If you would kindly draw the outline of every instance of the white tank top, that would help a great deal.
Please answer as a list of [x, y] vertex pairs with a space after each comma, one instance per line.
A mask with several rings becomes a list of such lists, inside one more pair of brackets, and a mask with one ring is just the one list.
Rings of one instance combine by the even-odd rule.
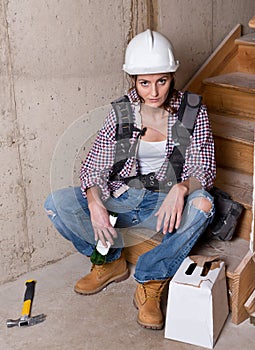
[[155, 172], [159, 170], [162, 165], [164, 161], [166, 142], [166, 140], [162, 141], [155, 142], [151, 142], [142, 140], [140, 140], [137, 156], [138, 156], [139, 163], [141, 174], [147, 174], [151, 172]]

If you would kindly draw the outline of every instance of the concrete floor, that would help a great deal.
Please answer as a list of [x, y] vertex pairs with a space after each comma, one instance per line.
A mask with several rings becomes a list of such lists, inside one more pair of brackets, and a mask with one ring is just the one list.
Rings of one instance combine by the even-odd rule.
[[[59, 350], [96, 350], [103, 349], [134, 350], [166, 350], [170, 349], [179, 350], [205, 349], [193, 345], [177, 342], [164, 338], [164, 331], [156, 331], [144, 329], [136, 323], [137, 310], [133, 307], [132, 300], [136, 284], [132, 277], [125, 281], [118, 284], [113, 283], [100, 293], [92, 296], [84, 296], [76, 294], [73, 290], [74, 282], [89, 271], [90, 265], [89, 260], [77, 253], [58, 262], [22, 276], [15, 281], [1, 286], [0, 291], [1, 304], [0, 313], [0, 350], [11, 350], [21, 349], [30, 350]], [[255, 350], [255, 327], [248, 320], [237, 326], [233, 324], [228, 319], [214, 348], [216, 350], [241, 350]], [[25, 287], [26, 279], [36, 279], [37, 283], [32, 312], [32, 316], [43, 312], [48, 316], [44, 322], [33, 327], [21, 328], [16, 327], [7, 329], [6, 324], [6, 318], [18, 318], [22, 308], [22, 303]], [[131, 265], [131, 276], [134, 268]]]

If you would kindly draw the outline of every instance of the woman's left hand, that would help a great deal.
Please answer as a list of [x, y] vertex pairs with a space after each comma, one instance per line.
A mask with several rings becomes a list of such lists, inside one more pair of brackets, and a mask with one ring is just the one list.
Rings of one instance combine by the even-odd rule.
[[163, 224], [163, 234], [166, 234], [167, 232], [171, 232], [179, 227], [183, 210], [184, 204], [184, 199], [188, 192], [187, 186], [182, 183], [178, 183], [172, 187], [162, 204], [160, 208], [155, 215], [158, 217], [157, 221], [157, 225], [156, 229], [159, 231]]

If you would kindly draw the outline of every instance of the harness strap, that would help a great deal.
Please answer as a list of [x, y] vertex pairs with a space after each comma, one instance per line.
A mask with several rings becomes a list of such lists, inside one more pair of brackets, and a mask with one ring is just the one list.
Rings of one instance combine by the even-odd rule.
[[199, 95], [185, 91], [184, 94], [180, 108], [178, 112], [178, 120], [182, 122], [182, 124], [190, 131], [190, 135], [193, 132], [195, 121], [197, 114], [199, 108], [200, 108], [202, 100], [202, 97]]
[[124, 165], [129, 158], [135, 155], [135, 151], [137, 142], [132, 145], [130, 143], [130, 138], [132, 137], [133, 131], [143, 132], [139, 129], [134, 127], [133, 113], [132, 111], [131, 104], [129, 100], [128, 96], [124, 95], [124, 96], [116, 100], [111, 103], [115, 113], [117, 121], [116, 126], [116, 142], [117, 140], [115, 155], [115, 159], [112, 171], [113, 174], [112, 177], [120, 172], [124, 166]]
[[[198, 111], [201, 105], [202, 98], [198, 95], [185, 91], [180, 107], [178, 111], [178, 119], [172, 128], [172, 138], [174, 142], [174, 148], [169, 158], [169, 160], [166, 175], [166, 179], [174, 179], [177, 183], [181, 181], [181, 176], [185, 159], [186, 150], [190, 143], [190, 137], [193, 132]], [[170, 181], [169, 184], [173, 185]]]
[[129, 101], [128, 95], [124, 95], [124, 96], [116, 100], [111, 103], [116, 115], [117, 121], [116, 139], [121, 140], [126, 138], [130, 138], [132, 136], [133, 128], [133, 119], [131, 105]]

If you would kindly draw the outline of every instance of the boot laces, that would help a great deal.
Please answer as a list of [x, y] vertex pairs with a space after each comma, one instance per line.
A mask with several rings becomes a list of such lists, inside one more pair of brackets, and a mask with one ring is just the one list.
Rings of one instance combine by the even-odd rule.
[[104, 273], [106, 269], [105, 268], [104, 264], [102, 265], [97, 265], [93, 264], [91, 268], [91, 273], [94, 269], [95, 270], [97, 275], [99, 278], [102, 277], [102, 276]]
[[159, 287], [159, 288], [152, 287], [148, 285], [144, 285], [144, 284], [142, 285], [146, 299], [148, 299], [160, 301], [163, 285], [162, 283]]

